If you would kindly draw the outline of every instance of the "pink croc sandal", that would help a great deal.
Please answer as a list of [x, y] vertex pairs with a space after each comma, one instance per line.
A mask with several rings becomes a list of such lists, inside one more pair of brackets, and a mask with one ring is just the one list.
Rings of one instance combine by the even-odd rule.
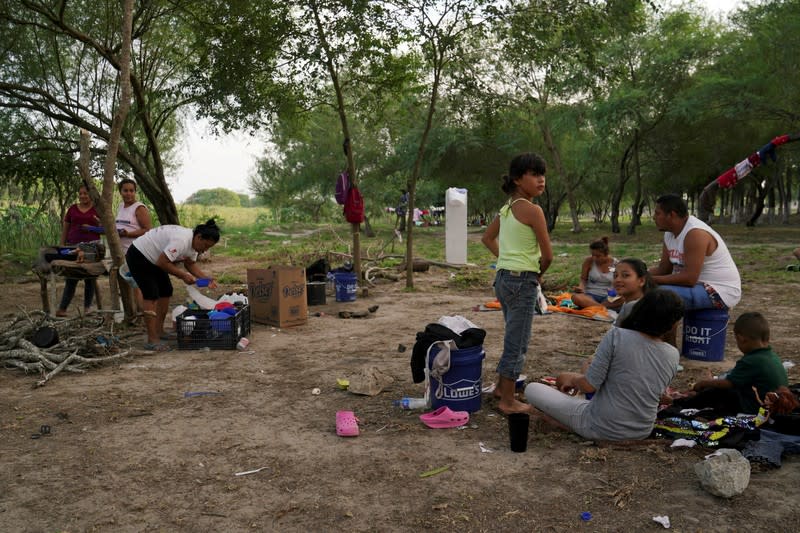
[[434, 429], [443, 428], [450, 428], [462, 426], [468, 423], [469, 419], [469, 413], [465, 411], [451, 411], [448, 406], [443, 406], [432, 412], [423, 414], [419, 417], [422, 422], [429, 427]]
[[336, 416], [336, 429], [337, 435], [344, 437], [354, 437], [359, 435], [358, 420], [352, 411], [337, 411]]

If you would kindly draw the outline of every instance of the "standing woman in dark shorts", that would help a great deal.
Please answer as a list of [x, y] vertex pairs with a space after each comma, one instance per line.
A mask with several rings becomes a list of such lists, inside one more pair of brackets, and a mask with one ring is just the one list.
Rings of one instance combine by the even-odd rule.
[[508, 196], [508, 201], [500, 210], [499, 214], [488, 226], [482, 238], [483, 244], [498, 258], [496, 264], [497, 273], [494, 284], [495, 293], [501, 304], [505, 328], [503, 351], [497, 367], [498, 379], [495, 396], [499, 398], [498, 409], [504, 413], [523, 412], [530, 411], [530, 406], [516, 399], [515, 395], [517, 379], [524, 368], [531, 332], [540, 278], [552, 262], [553, 254], [543, 209], [531, 201], [545, 191], [546, 177], [546, 163], [540, 156], [527, 152], [516, 157], [511, 161], [508, 175], [503, 177], [502, 189]]
[[[119, 235], [122, 249], [124, 256], [134, 240], [153, 228], [149, 211], [143, 203], [137, 200], [137, 186], [134, 180], [126, 178], [119, 181], [118, 190], [123, 200], [118, 209], [115, 222], [116, 229]], [[141, 292], [137, 285], [133, 290], [138, 313], [143, 310], [143, 301]]]
[[[147, 331], [148, 341], [144, 348], [159, 351], [169, 351], [169, 346], [160, 342], [164, 334], [164, 324], [173, 290], [169, 275], [175, 276], [181, 279], [188, 285], [194, 284], [198, 278], [209, 278], [196, 264], [197, 256], [214, 246], [220, 240], [220, 231], [214, 220], [210, 219], [204, 224], [199, 225], [192, 230], [178, 225], [167, 225], [154, 228], [135, 240], [126, 252], [126, 260], [132, 276], [143, 293], [143, 310]], [[216, 289], [216, 284], [213, 280], [208, 287]], [[179, 268], [176, 263], [183, 263], [184, 269]]]

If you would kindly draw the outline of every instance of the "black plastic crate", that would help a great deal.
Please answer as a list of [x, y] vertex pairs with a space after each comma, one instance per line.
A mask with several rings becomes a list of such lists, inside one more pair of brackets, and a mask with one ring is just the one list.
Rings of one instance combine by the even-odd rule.
[[[178, 349], [185, 350], [195, 350], [203, 348], [233, 350], [241, 338], [250, 333], [250, 305], [245, 305], [238, 310], [236, 314], [224, 319], [209, 319], [206, 311], [198, 310], [187, 310], [177, 317], [176, 322]], [[186, 320], [191, 316], [196, 318]]]

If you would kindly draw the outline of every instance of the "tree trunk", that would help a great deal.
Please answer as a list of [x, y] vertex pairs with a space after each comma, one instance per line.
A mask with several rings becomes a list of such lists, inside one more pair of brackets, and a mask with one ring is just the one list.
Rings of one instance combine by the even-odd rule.
[[625, 186], [630, 177], [627, 169], [627, 165], [630, 154], [633, 147], [633, 141], [626, 148], [620, 163], [619, 170], [619, 178], [616, 186], [612, 194], [611, 203], [611, 214], [610, 216], [612, 233], [621, 233], [620, 220], [620, 206], [624, 194]]
[[419, 177], [429, 135], [432, 128], [432, 124], [438, 98], [438, 93], [444, 62], [444, 58], [439, 54], [434, 65], [433, 82], [429, 99], [425, 125], [417, 150], [417, 154], [414, 163], [412, 174], [408, 183], [409, 200], [406, 214], [407, 220], [406, 239], [406, 288], [414, 288], [413, 253], [413, 234], [414, 230], [413, 215], [415, 204], [416, 185]]
[[539, 112], [538, 120], [546, 146], [551, 155], [556, 174], [561, 177], [563, 183], [565, 183], [567, 201], [570, 209], [570, 214], [572, 222], [572, 233], [579, 233], [583, 231], [578, 217], [577, 201], [574, 192], [575, 184], [571, 182], [570, 178], [564, 170], [559, 151], [553, 139], [551, 130]]
[[631, 221], [628, 227], [628, 235], [635, 235], [636, 226], [641, 224], [641, 216], [644, 205], [642, 198], [642, 187], [641, 168], [639, 156], [639, 129], [634, 129], [633, 154], [632, 158], [634, 174], [636, 178], [635, 184], [636, 190], [634, 200], [632, 207]]
[[[325, 53], [323, 60], [332, 82], [334, 89], [337, 103], [336, 108], [340, 119], [344, 141], [344, 150], [347, 161], [347, 169], [352, 186], [357, 186], [358, 180], [353, 154], [348, 121], [343, 94], [336, 66], [334, 62], [324, 27], [319, 17], [318, 6], [313, 0], [309, 5], [314, 16], [317, 33], [321, 46]], [[353, 268], [357, 281], [361, 279], [360, 223], [351, 223], [352, 239]]]
[[[123, 6], [122, 35], [119, 63], [120, 99], [116, 114], [113, 119], [104, 162], [103, 191], [97, 206], [102, 223], [106, 231], [106, 238], [112, 257], [112, 264], [109, 279], [112, 309], [118, 310], [120, 297], [117, 272], [124, 261], [120, 240], [115, 228], [115, 214], [113, 210], [113, 197], [115, 186], [116, 163], [123, 126], [130, 107], [131, 95], [130, 58], [131, 50], [133, 6], [134, 0], [124, 0]], [[81, 130], [80, 144], [81, 148], [80, 168], [82, 176], [91, 190], [97, 195], [89, 169], [90, 154], [89, 149], [89, 131]], [[131, 301], [123, 303], [125, 310], [134, 308]], [[130, 299], [131, 295], [129, 291], [122, 291], [122, 297]]]

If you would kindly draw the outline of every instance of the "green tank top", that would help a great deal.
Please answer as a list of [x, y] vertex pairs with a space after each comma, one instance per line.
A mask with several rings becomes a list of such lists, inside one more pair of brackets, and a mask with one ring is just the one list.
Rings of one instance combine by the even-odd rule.
[[[514, 216], [511, 209], [511, 204], [502, 206], [499, 215], [500, 220], [499, 241], [499, 255], [495, 268], [513, 271], [526, 271], [539, 272], [539, 261], [541, 257], [541, 253], [535, 233], [531, 227], [518, 221]], [[518, 197], [512, 204], [519, 200], [528, 201]]]

